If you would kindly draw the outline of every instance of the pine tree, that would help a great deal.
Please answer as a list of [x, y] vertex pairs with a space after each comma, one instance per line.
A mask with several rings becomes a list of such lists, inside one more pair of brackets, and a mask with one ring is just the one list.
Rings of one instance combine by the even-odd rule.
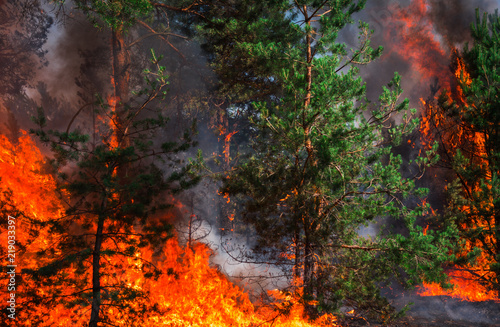
[[[401, 158], [391, 153], [390, 141], [396, 144], [415, 127], [416, 122], [408, 108], [408, 100], [399, 101], [402, 92], [398, 75], [384, 88], [378, 104], [371, 104], [365, 98], [365, 84], [359, 76], [358, 65], [370, 63], [382, 50], [370, 48], [370, 30], [366, 24], [360, 23], [359, 48], [350, 51], [338, 41], [339, 31], [352, 22], [351, 16], [362, 9], [365, 1], [332, 0], [318, 1], [214, 2], [205, 16], [212, 19], [201, 29], [207, 39], [207, 49], [213, 52], [213, 66], [222, 82], [222, 90], [233, 97], [235, 108], [252, 111], [253, 128], [258, 136], [253, 140], [244, 160], [224, 180], [223, 192], [242, 203], [242, 220], [254, 227], [256, 234], [251, 253], [243, 253], [242, 261], [265, 262], [278, 265], [294, 280], [293, 284], [303, 288], [303, 298], [309, 317], [345, 306], [353, 307], [358, 313], [371, 312], [386, 320], [392, 312], [378, 288], [395, 277], [406, 285], [414, 285], [424, 279], [444, 281], [440, 264], [446, 260], [453, 228], [441, 234], [424, 231], [415, 223], [423, 208], [412, 209], [405, 206], [403, 201], [413, 192], [421, 196], [426, 190], [415, 190], [413, 181], [402, 177], [400, 172]], [[381, 228], [377, 235], [362, 236], [361, 229], [388, 216], [396, 218], [407, 230], [405, 235], [395, 234], [390, 227]], [[397, 114], [401, 115], [403, 123], [397, 124], [392, 119]]]
[[[193, 145], [192, 132], [188, 130], [180, 142], [166, 142], [154, 147], [150, 137], [151, 131], [167, 128], [168, 120], [159, 113], [155, 116], [134, 120], [127, 132], [130, 142], [128, 146], [111, 145], [109, 139], [113, 137], [114, 131], [101, 127], [101, 145], [94, 146], [88, 142], [90, 137], [78, 131], [66, 132], [46, 130], [46, 118], [41, 110], [35, 121], [40, 127], [33, 131], [43, 143], [50, 145], [54, 158], [52, 163], [59, 179], [59, 191], [67, 206], [65, 214], [46, 223], [47, 227], [60, 238], [49, 251], [38, 255], [53, 258], [50, 263], [35, 270], [25, 271], [41, 287], [31, 291], [30, 297], [46, 304], [62, 304], [79, 310], [85, 307], [86, 299], [91, 298], [92, 312], [89, 327], [104, 322], [112, 323], [113, 319], [132, 321], [154, 309], [154, 305], [144, 301], [146, 294], [128, 278], [127, 272], [140, 270], [145, 278], [152, 278], [161, 273], [149, 259], [145, 259], [141, 252], [146, 248], [154, 252], [172, 235], [172, 226], [158, 217], [172, 205], [160, 198], [168, 198], [168, 194], [175, 194], [197, 183], [199, 179], [190, 172], [190, 166], [180, 167], [175, 155]], [[111, 115], [111, 108], [105, 103], [101, 103], [100, 115]], [[170, 162], [172, 173], [166, 176], [159, 163]], [[111, 314], [111, 307], [120, 307], [120, 312]], [[165, 85], [160, 83], [157, 88]]]
[[442, 94], [435, 109], [437, 117], [443, 117], [441, 125], [435, 127], [435, 135], [439, 136], [443, 156], [456, 179], [450, 187], [448, 208], [443, 220], [460, 226], [462, 239], [465, 241], [458, 254], [457, 263], [490, 289], [500, 292], [500, 186], [499, 182], [500, 164], [500, 122], [499, 99], [500, 69], [498, 65], [500, 58], [499, 50], [500, 44], [500, 22], [498, 11], [488, 16], [486, 12], [482, 18], [476, 10], [476, 23], [471, 25], [472, 44], [466, 44], [462, 51], [456, 53], [451, 69], [455, 72], [457, 89], [451, 91], [451, 97], [446, 93]]
[[[177, 140], [160, 143], [152, 140], [154, 130], [166, 130], [168, 119], [164, 117], [158, 101], [165, 97], [168, 78], [165, 67], [159, 64], [161, 59], [152, 52], [152, 69], [146, 69], [143, 89], [132, 94], [130, 49], [126, 43], [125, 33], [141, 19], [152, 15], [153, 7], [149, 1], [137, 1], [129, 2], [76, 1], [76, 6], [88, 14], [90, 19], [110, 31], [112, 52], [112, 76], [111, 83], [112, 95], [106, 100], [100, 97], [94, 107], [94, 114], [110, 124], [93, 125], [94, 132], [92, 144], [88, 135], [69, 124], [66, 131], [46, 130], [46, 117], [41, 109], [35, 120], [39, 128], [32, 131], [45, 143], [50, 145], [54, 158], [52, 162], [60, 183], [59, 191], [67, 205], [66, 215], [49, 222], [49, 229], [61, 236], [59, 241], [50, 253], [40, 253], [52, 257], [53, 261], [39, 269], [26, 271], [31, 277], [42, 285], [54, 284], [53, 290], [32, 290], [30, 297], [43, 304], [56, 303], [80, 310], [90, 303], [89, 327], [119, 319], [128, 324], [155, 308], [155, 304], [146, 302], [146, 292], [132, 281], [128, 273], [140, 270], [145, 278], [155, 278], [161, 273], [150, 260], [142, 256], [142, 249], [146, 248], [155, 252], [172, 234], [170, 224], [157, 217], [172, 205], [158, 199], [179, 192], [197, 183], [199, 179], [190, 170], [190, 165], [182, 165], [176, 155], [193, 145], [194, 125]], [[166, 161], [171, 172], [167, 177], [163, 165]], [[75, 317], [72, 323], [81, 323], [81, 318]], [[113, 307], [119, 308], [119, 312], [113, 311]], [[81, 108], [72, 119], [81, 113]], [[68, 294], [69, 289], [77, 290]]]

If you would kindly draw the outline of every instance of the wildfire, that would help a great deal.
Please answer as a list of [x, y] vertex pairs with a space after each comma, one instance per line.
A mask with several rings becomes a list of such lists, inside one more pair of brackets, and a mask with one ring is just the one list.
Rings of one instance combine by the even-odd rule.
[[115, 121], [116, 117], [116, 113], [117, 99], [115, 96], [109, 96], [108, 99], [108, 103], [111, 110], [110, 113], [111, 116], [103, 119], [102, 120], [105, 124], [109, 126], [110, 131], [112, 131], [112, 132], [108, 140], [102, 140], [108, 142], [109, 142], [109, 147], [112, 148], [116, 148], [119, 146], [117, 136], [118, 129], [117, 125]]
[[[438, 138], [443, 142], [443, 146], [448, 153], [455, 153], [459, 145], [465, 144], [473, 150], [473, 155], [470, 159], [472, 164], [479, 166], [489, 166], [486, 158], [485, 139], [483, 134], [474, 131], [473, 126], [466, 126], [457, 123], [449, 117], [445, 116], [443, 112], [438, 110], [432, 104], [422, 100], [425, 110], [421, 125], [422, 142], [428, 149], [433, 140]], [[455, 267], [449, 271], [450, 282], [454, 287], [450, 290], [446, 290], [434, 283], [424, 283], [418, 295], [425, 296], [432, 296], [445, 295], [470, 301], [481, 301], [492, 300], [499, 301], [498, 295], [480, 283], [480, 279], [490, 273], [489, 268], [491, 261], [484, 252], [479, 257], [475, 265], [469, 265], [462, 269]], [[450, 103], [452, 98], [456, 101], [468, 107], [462, 88], [463, 85], [470, 85], [471, 79], [461, 58], [457, 56], [455, 60], [456, 67], [454, 75], [459, 82], [454, 92], [448, 92], [447, 95]], [[469, 228], [489, 228], [492, 224], [488, 221], [476, 219], [475, 226], [461, 226], [465, 231]], [[464, 256], [475, 247], [481, 248], [481, 244], [467, 240], [464, 252]], [[477, 183], [473, 185], [466, 185], [474, 191], [480, 191], [480, 185]], [[465, 206], [460, 210], [471, 215], [471, 207]], [[488, 207], [492, 202], [492, 198], [484, 200], [483, 206]], [[494, 240], [490, 239], [483, 240], [489, 244], [493, 244]], [[440, 136], [436, 135], [436, 130], [439, 130]]]
[[231, 138], [238, 132], [237, 130], [230, 132], [228, 132], [226, 127], [224, 125], [220, 124], [220, 125], [216, 127], [216, 129], [219, 133], [218, 142], [221, 142], [221, 139], [223, 139], [224, 143], [222, 154], [224, 158], [224, 162], [226, 166], [229, 166], [231, 160], [230, 156]]
[[[260, 303], [256, 305], [250, 301], [247, 293], [227, 279], [220, 271], [210, 265], [210, 258], [213, 252], [209, 247], [201, 243], [196, 243], [191, 246], [181, 247], [175, 237], [164, 243], [161, 251], [145, 248], [139, 254], [129, 257], [110, 256], [106, 258], [107, 269], [114, 271], [105, 275], [103, 282], [110, 285], [125, 285], [134, 290], [148, 293], [148, 298], [139, 298], [130, 305], [135, 310], [140, 311], [143, 306], [156, 308], [152, 313], [145, 316], [143, 322], [132, 322], [141, 326], [262, 326], [269, 324], [280, 327], [292, 327], [335, 326], [335, 317], [327, 315], [314, 322], [308, 322], [303, 317], [303, 306], [300, 299], [300, 290], [293, 294], [274, 290], [268, 294], [276, 302], [269, 304]], [[56, 192], [56, 182], [50, 174], [43, 174], [43, 156], [29, 136], [24, 133], [17, 145], [13, 145], [8, 139], [0, 135], [0, 174], [2, 178], [2, 186], [13, 191], [11, 195], [12, 204], [18, 209], [43, 221], [63, 215], [63, 207]], [[73, 326], [85, 324], [88, 320], [88, 306], [80, 306], [69, 308], [61, 304], [52, 303], [50, 307], [41, 306], [35, 309], [45, 318], [42, 326]], [[38, 236], [18, 259], [17, 264], [25, 268], [36, 268], [45, 263], [32, 256], [35, 252], [48, 248], [53, 242], [50, 233], [40, 228]], [[103, 315], [110, 318], [115, 326], [129, 326], [131, 322], [123, 311], [113, 306], [103, 306]], [[154, 264], [162, 273], [158, 278], [144, 278], [144, 272], [147, 268], [147, 262]], [[27, 242], [29, 221], [23, 221], [18, 228], [19, 242]], [[37, 289], [42, 295], [48, 292], [27, 279], [22, 282], [22, 287]], [[22, 320], [25, 326], [34, 326], [29, 316], [20, 311], [17, 319]], [[69, 286], [64, 292], [68, 294], [77, 291], [76, 286]], [[5, 242], [7, 233], [2, 225], [1, 239]], [[90, 273], [81, 277], [85, 283], [90, 283]], [[65, 274], [75, 274], [74, 268], [66, 269]], [[114, 243], [119, 249], [122, 245]]]
[[[4, 136], [0, 134], [0, 169], [1, 187], [2, 191], [10, 191], [13, 193], [0, 193], [0, 201], [9, 203], [22, 214], [28, 214], [33, 217], [36, 222], [44, 222], [62, 213], [62, 207], [58, 199], [55, 191], [56, 185], [54, 180], [51, 175], [43, 173], [43, 156], [26, 132], [23, 132], [17, 144], [13, 144]], [[48, 233], [42, 233], [35, 240], [31, 240], [30, 248], [40, 249], [46, 248], [51, 239]], [[27, 243], [30, 232], [30, 226], [23, 222], [19, 222], [18, 231], [16, 238], [20, 243]], [[7, 244], [7, 234], [2, 225], [2, 231], [1, 236], [3, 244]], [[27, 266], [32, 266], [32, 262], [26, 262]]]
[[152, 294], [152, 298], [157, 300], [165, 315], [150, 317], [147, 326], [254, 326], [264, 324], [270, 320], [274, 321], [273, 326], [320, 326], [328, 319], [325, 317], [314, 323], [306, 322], [302, 317], [302, 307], [297, 299], [290, 295], [276, 290], [268, 293], [276, 299], [275, 307], [280, 308], [285, 305], [291, 305], [290, 315], [279, 315], [267, 306], [257, 307], [252, 304], [244, 291], [230, 282], [223, 274], [208, 264], [212, 252], [205, 244], [197, 243], [192, 249], [180, 247], [176, 240], [172, 239], [166, 245], [163, 252], [165, 259], [160, 263], [161, 270], [170, 272], [161, 276], [155, 284], [150, 284], [148, 288], [162, 290]]
[[[466, 71], [465, 66], [462, 59], [461, 58], [457, 58], [457, 67], [455, 72], [455, 76], [457, 80], [458, 80], [462, 83], [467, 85], [469, 87], [472, 81], [471, 80], [470, 74]], [[457, 96], [461, 102], [462, 103], [467, 107], [468, 105], [466, 100], [464, 96], [462, 88], [459, 85], [457, 88]]]
[[[471, 85], [471, 77], [467, 71], [464, 63], [457, 53], [453, 53], [454, 73], [449, 72], [449, 44], [444, 44], [434, 31], [432, 19], [429, 14], [432, 3], [428, 0], [412, 0], [407, 7], [397, 6], [392, 8], [390, 20], [385, 37], [393, 43], [397, 43], [393, 51], [412, 65], [414, 71], [419, 74], [418, 78], [429, 85], [435, 78], [439, 82], [434, 85], [433, 93], [428, 100], [421, 99], [424, 110], [420, 124], [421, 142], [424, 150], [430, 150], [435, 140], [442, 140], [441, 148], [448, 153], [455, 153], [459, 145], [467, 144], [475, 151], [470, 163], [480, 166], [488, 165], [486, 159], [484, 135], [474, 132], [472, 126], [464, 126], [442, 112], [434, 104], [434, 98], [439, 88], [445, 92], [449, 105], [453, 100], [467, 108], [468, 106], [462, 87]], [[425, 283], [419, 294], [425, 296], [446, 295], [470, 301], [498, 300], [498, 296], [493, 292], [487, 290], [479, 281], [487, 272], [490, 261], [483, 253], [474, 266], [469, 266], [464, 269], [455, 268], [450, 270], [448, 274], [454, 287], [452, 290], [445, 290], [438, 285]], [[488, 228], [490, 221], [479, 221], [474, 227]], [[469, 240], [466, 245], [466, 253], [481, 244], [472, 244]], [[468, 185], [472, 190], [479, 191], [479, 185]], [[470, 213], [471, 208], [465, 207], [461, 211]], [[492, 199], [485, 199], [485, 206], [491, 203]], [[462, 226], [463, 230], [472, 226]], [[423, 229], [426, 235], [428, 226]], [[489, 243], [494, 240], [484, 240]]]
[[[16, 247], [15, 260], [17, 267], [24, 269], [34, 269], [46, 264], [45, 258], [34, 260], [34, 254], [38, 251], [51, 251], [56, 236], [48, 231], [37, 227], [45, 222], [63, 214], [63, 208], [56, 191], [56, 183], [51, 175], [44, 173], [43, 156], [29, 136], [23, 131], [21, 136], [15, 145], [4, 136], [0, 134], [0, 172], [2, 193], [0, 193], [0, 201], [9, 204], [2, 209], [14, 209], [18, 211], [16, 227]], [[56, 324], [69, 324], [68, 315], [70, 311], [59, 305], [54, 305], [51, 309], [57, 318], [47, 317], [47, 325]], [[23, 279], [16, 281], [16, 291], [20, 291], [38, 288], [32, 281]], [[1, 225], [0, 242], [7, 245], [7, 234], [6, 225]], [[22, 311], [16, 314], [18, 320], [28, 321], [24, 326], [32, 326], [29, 322], [29, 318]], [[6, 279], [1, 278], [2, 290], [7, 290]], [[42, 295], [45, 290], [40, 290]]]
[[473, 269], [478, 272], [473, 272], [465, 270], [453, 270], [449, 272], [450, 282], [454, 287], [450, 290], [443, 289], [439, 284], [433, 283], [423, 283], [423, 287], [419, 290], [418, 294], [421, 296], [440, 296], [444, 295], [463, 300], [474, 302], [486, 301], [490, 300], [499, 301], [499, 300], [494, 291], [489, 290], [478, 282], [475, 273], [480, 273], [481, 271], [476, 268], [472, 267], [469, 269]]

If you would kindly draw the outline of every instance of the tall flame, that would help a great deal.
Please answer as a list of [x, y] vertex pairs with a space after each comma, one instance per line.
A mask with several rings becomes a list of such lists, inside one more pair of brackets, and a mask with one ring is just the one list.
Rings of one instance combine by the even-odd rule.
[[[44, 258], [35, 258], [34, 254], [38, 251], [50, 251], [57, 236], [39, 227], [39, 225], [63, 214], [63, 207], [56, 192], [56, 183], [51, 175], [44, 173], [44, 157], [25, 131], [15, 144], [11, 142], [4, 136], [0, 134], [0, 171], [2, 191], [6, 191], [11, 193], [0, 193], [0, 200], [9, 204], [2, 209], [16, 209], [20, 215], [16, 217], [16, 242], [15, 263], [18, 267], [17, 272], [23, 269], [35, 269], [49, 262]], [[47, 324], [61, 324], [69, 322], [66, 318], [70, 312], [61, 306], [55, 304], [51, 310], [57, 318], [47, 317]], [[16, 277], [16, 292], [38, 288], [32, 281]], [[7, 240], [7, 226], [0, 226], [0, 240], [3, 250]], [[17, 320], [26, 322], [25, 326], [32, 326], [29, 321], [29, 317], [22, 310], [15, 315]], [[1, 286], [3, 291], [7, 290], [6, 279], [2, 277]], [[40, 310], [49, 311], [48, 307]]]

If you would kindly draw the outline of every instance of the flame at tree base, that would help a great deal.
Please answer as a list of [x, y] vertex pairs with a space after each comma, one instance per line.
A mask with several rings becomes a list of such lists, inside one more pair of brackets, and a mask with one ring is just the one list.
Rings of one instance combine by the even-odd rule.
[[165, 259], [161, 264], [161, 270], [165, 272], [151, 287], [151, 296], [157, 300], [160, 306], [160, 310], [165, 311], [166, 315], [151, 317], [144, 326], [259, 326], [269, 323], [274, 326], [293, 327], [334, 326], [335, 317], [326, 315], [314, 322], [309, 322], [303, 319], [303, 307], [299, 301], [276, 290], [269, 293], [279, 304], [271, 305], [279, 309], [287, 306], [290, 310], [286, 316], [268, 306], [263, 305], [258, 308], [251, 303], [247, 294], [240, 288], [232, 283], [220, 272], [209, 265], [209, 259], [212, 252], [205, 244], [198, 243], [191, 248], [181, 248], [176, 239], [172, 239], [167, 242], [163, 252]]
[[[454, 170], [453, 161], [458, 155], [459, 151], [467, 153], [470, 166], [483, 169], [484, 177], [488, 190], [491, 190], [491, 174], [488, 174], [489, 166], [485, 135], [479, 131], [468, 121], [454, 119], [432, 101], [428, 102], [422, 100], [424, 111], [420, 128], [422, 136], [422, 143], [426, 149], [430, 149], [432, 141], [436, 139], [440, 141], [448, 156], [453, 158], [448, 163]], [[498, 291], [492, 290], [491, 285], [487, 286], [482, 282], [491, 280], [492, 271], [491, 266], [495, 258], [484, 249], [491, 248], [496, 248], [496, 241], [490, 233], [481, 240], [465, 238], [465, 245], [459, 256], [466, 257], [475, 247], [482, 250], [474, 265], [469, 265], [462, 267], [453, 267], [448, 274], [453, 289], [443, 289], [438, 283], [424, 283], [418, 294], [422, 296], [448, 296], [471, 302], [492, 301], [500, 302]], [[492, 212], [493, 206], [493, 197], [487, 192], [481, 196], [481, 201], [474, 203], [474, 197], [464, 195], [470, 203], [460, 206], [460, 211], [469, 218], [459, 226], [462, 232], [473, 230], [491, 230], [492, 226], [495, 226], [494, 215], [479, 215], [480, 212]], [[465, 115], [464, 108], [470, 108], [464, 96], [463, 85], [470, 85], [472, 81], [470, 75], [465, 69], [465, 64], [455, 51], [454, 57], [456, 85], [454, 90], [446, 90], [447, 106], [455, 105], [459, 110], [457, 116]], [[464, 179], [460, 177], [463, 182], [462, 191], [466, 194], [481, 194], [483, 190], [480, 181]], [[481, 110], [474, 107], [478, 115], [481, 115]], [[456, 176], [460, 176], [457, 171]]]
[[438, 283], [423, 283], [423, 287], [419, 289], [418, 294], [421, 296], [447, 296], [471, 302], [493, 301], [500, 302], [500, 300], [495, 292], [482, 285], [477, 281], [477, 277], [470, 272], [463, 270], [458, 270], [449, 272], [450, 282], [454, 287], [449, 290], [443, 289]]
[[[268, 293], [275, 303], [254, 305], [246, 292], [234, 284], [215, 268], [210, 266], [209, 261], [213, 252], [206, 244], [198, 243], [183, 249], [175, 237], [165, 243], [160, 254], [152, 249], [142, 249], [140, 255], [143, 260], [153, 263], [163, 273], [156, 278], [145, 278], [142, 261], [128, 258], [122, 263], [118, 257], [106, 257], [108, 269], [115, 269], [103, 279], [103, 283], [122, 283], [132, 289], [144, 291], [148, 297], [127, 303], [135, 313], [146, 307], [155, 308], [143, 316], [142, 321], [133, 321], [132, 325], [145, 326], [219, 326], [257, 326], [294, 327], [337, 326], [334, 315], [325, 315], [312, 323], [303, 318], [304, 307], [300, 299], [300, 291], [293, 295], [288, 295], [276, 290]], [[3, 187], [13, 191], [9, 193], [0, 193], [0, 200], [7, 200], [1, 196], [9, 196], [11, 205], [28, 215], [36, 216], [39, 221], [45, 221], [64, 214], [61, 203], [56, 194], [56, 183], [51, 175], [42, 173], [43, 157], [31, 138], [24, 133], [17, 144], [13, 144], [6, 138], [0, 135], [0, 172]], [[89, 305], [70, 307], [64, 304], [54, 302], [48, 307], [43, 304], [33, 305], [16, 313], [17, 321], [7, 321], [15, 325], [19, 322], [24, 326], [84, 326], [88, 324], [89, 314]], [[41, 261], [34, 256], [37, 251], [44, 250], [52, 244], [51, 234], [42, 229], [38, 231], [36, 240], [28, 240], [30, 227], [27, 218], [23, 216], [17, 230], [18, 240], [31, 245], [16, 257], [16, 264], [21, 268], [38, 268], [49, 263], [50, 258], [45, 258]], [[106, 316], [114, 326], [131, 326], [126, 311], [114, 305], [102, 306], [102, 314]], [[36, 288], [41, 295], [46, 294], [45, 289], [29, 280], [24, 280], [18, 286], [20, 306], [30, 299], [21, 297], [23, 289]], [[6, 245], [7, 237], [5, 226], [0, 226], [0, 240]], [[43, 316], [43, 323], [34, 322], [29, 310], [36, 316]], [[75, 290], [72, 285], [62, 290], [71, 293]], [[6, 279], [2, 279], [1, 288], [6, 290]], [[72, 269], [67, 269], [64, 273], [73, 274]], [[126, 271], [122, 267], [130, 267]]]

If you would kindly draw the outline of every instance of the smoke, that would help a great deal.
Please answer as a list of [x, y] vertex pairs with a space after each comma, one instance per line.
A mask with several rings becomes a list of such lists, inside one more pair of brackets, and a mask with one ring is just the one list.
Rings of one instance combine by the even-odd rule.
[[[381, 90], [381, 86], [386, 84], [392, 77], [394, 70], [402, 75], [402, 86], [405, 91], [404, 96], [409, 98], [411, 106], [419, 108], [420, 104], [420, 98], [426, 98], [430, 91], [430, 86], [437, 77], [441, 87], [446, 86], [450, 75], [448, 66], [452, 48], [462, 48], [466, 42], [470, 40], [470, 25], [475, 22], [475, 9], [479, 8], [479, 12], [492, 12], [500, 6], [500, 1], [496, 0], [375, 0], [367, 2], [366, 8], [353, 19], [368, 22], [373, 32], [372, 43], [373, 47], [384, 46], [384, 51], [382, 57], [374, 63], [362, 68], [361, 72], [367, 83], [367, 92], [369, 100], [376, 100]], [[350, 47], [355, 47], [357, 29], [351, 25], [341, 34], [342, 40]]]
[[[70, 17], [63, 17], [61, 21], [50, 29], [49, 37], [45, 48], [47, 52], [46, 59], [49, 61], [47, 66], [38, 71], [37, 80], [47, 84], [47, 90], [53, 97], [65, 99], [69, 102], [75, 104], [79, 102], [77, 96], [80, 89], [74, 81], [80, 76], [82, 66], [90, 59], [96, 60], [96, 58], [90, 58], [92, 53], [99, 49], [104, 49], [109, 48], [109, 37], [108, 33], [104, 33], [91, 25], [83, 14], [69, 12], [65, 12]], [[110, 56], [110, 49], [108, 54], [101, 50], [99, 56]], [[102, 76], [98, 79], [94, 79], [94, 83], [106, 76]]]
[[[443, 37], [453, 45], [458, 45], [469, 39], [470, 24], [475, 23], [475, 10], [479, 9], [480, 13], [488, 12], [492, 12], [500, 6], [500, 0], [373, 0], [367, 2], [367, 7], [356, 17], [370, 23], [370, 27], [374, 30], [374, 36], [375, 40], [380, 40], [379, 36], [383, 35], [385, 30], [391, 23], [394, 17], [401, 11], [411, 6], [420, 5], [428, 10], [425, 18], [429, 20], [437, 36]], [[385, 46], [391, 49], [391, 44], [386, 42]], [[420, 17], [412, 17], [417, 21]]]
[[464, 41], [470, 41], [470, 24], [475, 23], [475, 11], [477, 7], [482, 15], [483, 12], [491, 12], [496, 8], [498, 8], [498, 1], [494, 0], [475, 0], [477, 1], [463, 0], [459, 1], [455, 0], [430, 0], [430, 8], [429, 17], [433, 23], [436, 33], [444, 37], [451, 45], [458, 46], [462, 45]]
[[[420, 99], [428, 96], [431, 82], [435, 76], [424, 76], [417, 58], [411, 56], [411, 51], [416, 54], [428, 49], [422, 62], [435, 64], [427, 70], [435, 72], [437, 65], [440, 71], [448, 71], [449, 52], [452, 47], [461, 47], [465, 41], [470, 40], [469, 28], [475, 17], [475, 8], [490, 12], [500, 4], [497, 0], [373, 0], [368, 2], [366, 9], [354, 17], [369, 23], [374, 32], [372, 43], [375, 47], [381, 44], [386, 49], [381, 59], [361, 69], [361, 73], [367, 83], [368, 99], [376, 100], [383, 86], [390, 81], [395, 70], [402, 74], [404, 96], [410, 98], [412, 107], [420, 107]], [[110, 61], [109, 35], [93, 27], [84, 16], [73, 13], [72, 17], [50, 28], [48, 41], [44, 46], [48, 65], [39, 70], [32, 85], [42, 82], [46, 85], [42, 89], [52, 97], [65, 100], [75, 106], [79, 100], [78, 93], [83, 91], [81, 85], [88, 87], [92, 82], [91, 89], [102, 94], [110, 80], [110, 67], [105, 64]], [[187, 219], [193, 214], [199, 217], [193, 237], [209, 244], [216, 253], [211, 262], [219, 266], [221, 271], [236, 279], [252, 276], [280, 276], [283, 271], [269, 266], [237, 262], [234, 258], [238, 253], [238, 249], [248, 249], [252, 246], [243, 237], [233, 238], [222, 236], [217, 227], [224, 218], [218, 207], [217, 186], [201, 184], [182, 199], [183, 204], [191, 203], [188, 211], [175, 216], [177, 225], [185, 231]], [[198, 45], [179, 39], [173, 44], [183, 53], [184, 58], [165, 45], [160, 50], [172, 78], [168, 104], [168, 110], [179, 116], [175, 122], [200, 115], [200, 111], [208, 116], [207, 104], [190, 95], [195, 89], [199, 94], [208, 91], [207, 84], [213, 83], [213, 73], [209, 72]], [[417, 22], [410, 35], [420, 37], [413, 47], [403, 49], [399, 41], [402, 24], [400, 18], [404, 10], [418, 2], [426, 3], [428, 10], [419, 17], [415, 16], [418, 12], [410, 12], [408, 16]], [[202, 127], [200, 145], [205, 154], [217, 151], [217, 139], [208, 128]], [[51, 122], [56, 125], [67, 123], [67, 116], [59, 115], [58, 102], [53, 100], [54, 106], [45, 108], [51, 117], [59, 116]], [[350, 25], [342, 34], [342, 40], [350, 47], [355, 47], [356, 28]], [[460, 312], [464, 307], [442, 305], [449, 319], [465, 319]], [[261, 288], [274, 288], [278, 286], [270, 280], [255, 278], [255, 283]], [[419, 149], [400, 148], [398, 152], [407, 156], [408, 161]], [[413, 300], [425, 302], [420, 305], [428, 312], [435, 300], [425, 300], [417, 297]], [[378, 226], [372, 225], [360, 230], [360, 234], [373, 235]], [[430, 47], [431, 41], [437, 41], [444, 53]], [[34, 87], [30, 94], [39, 101], [43, 98]], [[200, 102], [190, 111], [185, 110], [190, 102]], [[150, 42], [139, 51], [146, 51], [157, 44]], [[286, 285], [286, 278], [278, 278], [273, 280]], [[86, 70], [87, 81], [82, 80], [82, 68]], [[176, 133], [181, 133], [180, 124], [175, 124]], [[473, 320], [484, 324], [488, 320]], [[432, 34], [424, 34], [427, 27]], [[237, 249], [230, 254], [225, 250]], [[77, 111], [72, 107], [64, 110]], [[80, 85], [74, 82], [80, 78]], [[164, 134], [163, 138], [173, 137]], [[6, 0], [0, 0], [1, 6]]]
[[[384, 52], [378, 60], [365, 67], [361, 67], [361, 74], [366, 82], [368, 99], [376, 103], [382, 88], [392, 77], [395, 70], [402, 75], [403, 97], [409, 98], [410, 106], [422, 112], [423, 107], [420, 101], [436, 94], [435, 84], [437, 79], [440, 89], [452, 87], [452, 73], [450, 69], [452, 50], [456, 48], [460, 50], [471, 40], [470, 27], [475, 21], [475, 11], [478, 7], [481, 16], [484, 12], [493, 13], [500, 5], [499, 0], [373, 0], [368, 2], [365, 9], [354, 18], [367, 22], [373, 30], [372, 46], [376, 48], [380, 45], [384, 47]], [[395, 303], [399, 309], [410, 302], [415, 302], [408, 313], [411, 325], [442, 326], [475, 326], [500, 323], [499, 306], [493, 302], [473, 303], [452, 299], [448, 297], [421, 297], [409, 291], [398, 288], [399, 295], [387, 294]], [[428, 202], [435, 209], [441, 209], [445, 203], [445, 186], [452, 179], [444, 169], [434, 168], [426, 171], [424, 177], [417, 181], [417, 186], [429, 188]], [[419, 142], [420, 136], [417, 131], [410, 139], [410, 145], [405, 142], [401, 146], [394, 148], [394, 152], [401, 155], [404, 161], [403, 166], [405, 176], [409, 176], [413, 168], [407, 163], [419, 155], [421, 148]], [[349, 47], [355, 47], [356, 29], [351, 26], [341, 33], [342, 39]], [[418, 199], [410, 199], [406, 204], [411, 207], [418, 204]], [[373, 225], [368, 229], [361, 229], [360, 234], [370, 235]], [[398, 229], [397, 222], [393, 222], [394, 228]], [[422, 219], [421, 223], [424, 227], [426, 223]]]
[[242, 237], [227, 235], [223, 236], [218, 230], [213, 230], [204, 240], [214, 251], [214, 255], [211, 259], [211, 263], [217, 267], [222, 272], [241, 287], [256, 293], [269, 290], [277, 289], [281, 289], [290, 285], [289, 277], [283, 269], [283, 267], [276, 266], [271, 263], [262, 263], [252, 262], [245, 253], [251, 250], [252, 246], [245, 241]]
[[404, 321], [408, 322], [413, 326], [434, 326], [438, 327], [445, 326], [500, 326], [500, 317], [497, 312], [500, 312], [500, 304], [493, 301], [475, 302], [468, 302], [444, 296], [422, 297], [417, 295], [412, 292], [407, 291], [396, 297], [393, 304], [397, 309], [401, 309], [406, 305], [411, 304], [410, 309]]
[[[225, 198], [221, 199], [218, 193], [219, 184], [214, 181], [207, 180], [177, 197], [182, 203], [180, 210], [174, 215], [172, 222], [176, 229], [180, 244], [187, 246], [200, 242], [208, 245], [214, 251], [209, 263], [226, 275], [230, 280], [248, 291], [252, 295], [257, 295], [263, 291], [286, 287], [290, 285], [289, 277], [283, 268], [255, 257], [247, 256], [254, 246], [253, 242], [256, 238], [251, 228], [245, 228], [242, 234], [240, 226], [236, 225], [231, 231], [231, 224], [226, 210], [222, 209], [224, 205], [228, 205]], [[205, 138], [211, 139], [212, 146], [217, 143], [217, 139], [206, 135]], [[210, 147], [204, 147], [206, 151]]]

